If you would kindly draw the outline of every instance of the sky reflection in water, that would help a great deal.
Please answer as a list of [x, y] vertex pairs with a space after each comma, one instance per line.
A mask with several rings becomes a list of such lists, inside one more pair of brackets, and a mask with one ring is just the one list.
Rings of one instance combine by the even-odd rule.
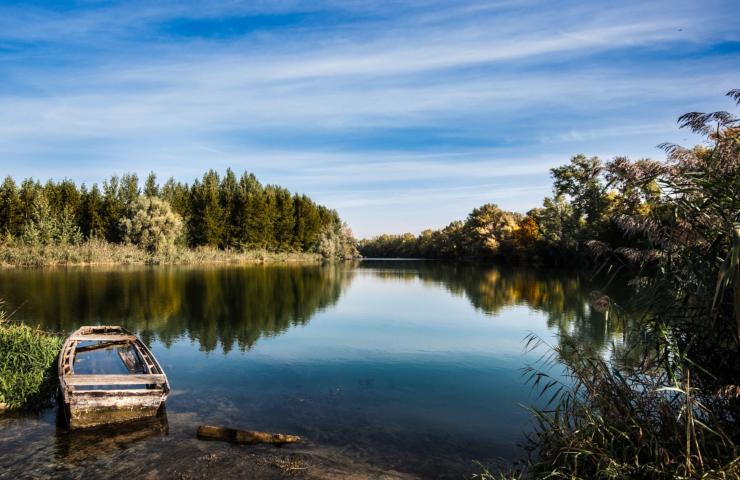
[[[67, 333], [82, 324], [123, 324], [149, 342], [168, 375], [174, 391], [167, 404], [168, 413], [189, 415], [169, 430], [188, 430], [203, 422], [301, 434], [315, 444], [341, 447], [343, 452], [381, 467], [426, 475], [446, 474], [456, 476], [474, 470], [473, 460], [515, 459], [529, 415], [521, 405], [536, 401], [522, 379], [521, 368], [537, 355], [524, 355], [522, 340], [529, 331], [547, 338], [561, 330], [597, 347], [605, 347], [616, 332], [587, 307], [589, 286], [577, 274], [549, 274], [527, 270], [445, 265], [433, 262], [365, 261], [358, 265], [294, 267], [81, 269], [1, 272], [0, 292], [17, 319]], [[0, 461], [3, 466], [24, 443], [6, 439]], [[39, 422], [32, 419], [8, 419], [4, 422]], [[162, 442], [163, 435], [155, 435], [147, 442]], [[24, 470], [16, 460], [12, 468]]]

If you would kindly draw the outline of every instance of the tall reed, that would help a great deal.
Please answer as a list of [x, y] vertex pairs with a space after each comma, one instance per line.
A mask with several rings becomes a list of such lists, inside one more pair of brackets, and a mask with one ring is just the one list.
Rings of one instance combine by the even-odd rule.
[[9, 409], [35, 409], [48, 405], [56, 389], [56, 377], [53, 367], [63, 341], [61, 337], [24, 325], [9, 321], [0, 301], [0, 410]]

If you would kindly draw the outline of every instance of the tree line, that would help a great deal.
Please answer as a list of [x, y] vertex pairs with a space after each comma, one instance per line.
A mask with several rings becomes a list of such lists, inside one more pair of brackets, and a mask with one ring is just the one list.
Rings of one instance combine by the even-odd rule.
[[[529, 446], [533, 463], [506, 478], [740, 478], [737, 446], [740, 442], [740, 189], [740, 118], [724, 110], [710, 113], [692, 112], [680, 116], [678, 125], [704, 137], [704, 143], [691, 147], [662, 143], [666, 161], [615, 159], [606, 162], [594, 157], [576, 156], [566, 165], [552, 169], [554, 196], [545, 200], [542, 207], [519, 216], [493, 208], [490, 218], [510, 220], [485, 222], [496, 242], [484, 253], [501, 257], [539, 258], [545, 254], [563, 263], [586, 257], [596, 262], [594, 272], [609, 272], [609, 281], [619, 278], [630, 294], [625, 303], [601, 292], [595, 292], [588, 308], [603, 313], [606, 322], [630, 322], [608, 358], [583, 346], [564, 331], [544, 362], [528, 370], [528, 379], [550, 402], [545, 409], [535, 410], [536, 428]], [[461, 226], [464, 255], [474, 255], [480, 216], [475, 210]], [[555, 360], [565, 369], [567, 384], [547, 373]], [[740, 88], [727, 93], [740, 106]], [[528, 348], [548, 341], [529, 336]], [[504, 478], [485, 473], [482, 478]]]
[[162, 228], [177, 235], [176, 244], [192, 248], [203, 246], [244, 250], [259, 249], [274, 251], [305, 252], [325, 247], [334, 250], [353, 250], [354, 239], [336, 211], [318, 204], [305, 195], [294, 193], [276, 185], [262, 185], [253, 174], [245, 172], [239, 177], [229, 168], [223, 176], [211, 169], [190, 185], [171, 179], [160, 185], [155, 174], [151, 172], [141, 186], [138, 176], [132, 173], [109, 177], [100, 186], [96, 183], [89, 187], [84, 184], [78, 186], [70, 179], [42, 182], [29, 178], [18, 183], [8, 175], [0, 186], [0, 231], [6, 241], [76, 243], [95, 238], [121, 244], [135, 238], [156, 237]]
[[360, 251], [366, 257], [410, 257], [480, 261], [500, 260], [552, 264], [571, 262], [574, 257], [586, 257], [588, 253], [587, 243], [594, 240], [610, 242], [620, 247], [639, 243], [639, 239], [625, 240], [619, 221], [625, 217], [646, 216], [660, 205], [661, 197], [656, 178], [636, 189], [627, 174], [636, 169], [655, 169], [655, 162], [645, 159], [634, 162], [620, 156], [606, 163], [599, 158], [576, 154], [568, 164], [550, 170], [553, 180], [553, 196], [545, 198], [541, 207], [532, 209], [525, 214], [503, 210], [493, 203], [488, 203], [474, 209], [465, 220], [457, 220], [438, 230], [427, 229], [416, 235], [409, 233], [397, 235], [385, 234], [358, 242]]
[[[706, 169], [718, 169], [709, 160], [716, 148], [700, 144], [676, 159], [672, 149], [666, 161], [643, 159], [632, 161], [625, 157], [616, 157], [608, 161], [580, 154], [572, 157], [569, 163], [549, 170], [553, 181], [553, 195], [544, 199], [541, 207], [531, 209], [525, 214], [503, 210], [491, 202], [474, 209], [465, 220], [457, 220], [438, 230], [427, 229], [416, 235], [409, 233], [397, 235], [385, 234], [357, 242], [360, 252], [365, 257], [427, 258], [478, 261], [509, 261], [553, 265], [591, 262], [607, 253], [620, 256], [625, 263], [650, 264], [658, 258], [659, 252], [649, 235], [657, 228], [669, 229], [675, 226], [676, 191], [673, 186], [685, 184], [699, 165]], [[737, 186], [730, 177], [722, 180], [729, 189], [719, 193], [730, 218], [737, 209]], [[729, 143], [736, 130], [730, 128], [708, 140]], [[695, 200], [694, 209], [704, 208], [698, 199], [688, 196], [681, 201]]]

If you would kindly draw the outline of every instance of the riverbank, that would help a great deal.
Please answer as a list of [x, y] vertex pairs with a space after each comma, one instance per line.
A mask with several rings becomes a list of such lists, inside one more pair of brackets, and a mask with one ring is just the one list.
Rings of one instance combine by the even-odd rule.
[[0, 244], [0, 268], [114, 265], [191, 265], [214, 264], [256, 264], [297, 263], [308, 264], [319, 263], [324, 259], [319, 253], [294, 252], [272, 252], [264, 250], [249, 250], [245, 251], [223, 250], [211, 247], [200, 247], [193, 249], [179, 246], [168, 252], [150, 253], [134, 245], [113, 243], [98, 239], [93, 239], [77, 244], [56, 244], [32, 246], [19, 243]]

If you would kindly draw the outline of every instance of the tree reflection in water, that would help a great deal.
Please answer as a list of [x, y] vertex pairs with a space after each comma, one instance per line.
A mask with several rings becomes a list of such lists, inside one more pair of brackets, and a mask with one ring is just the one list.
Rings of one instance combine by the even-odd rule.
[[221, 348], [225, 353], [237, 348], [242, 351], [250, 349], [260, 337], [278, 335], [294, 326], [304, 325], [319, 311], [336, 303], [359, 269], [381, 278], [408, 280], [441, 286], [453, 293], [467, 298], [474, 307], [490, 315], [495, 315], [506, 307], [524, 305], [546, 314], [548, 326], [596, 348], [604, 348], [611, 339], [624, 331], [620, 322], [607, 322], [606, 317], [589, 306], [589, 294], [599, 283], [588, 281], [589, 275], [575, 272], [545, 272], [519, 267], [482, 266], [425, 261], [381, 261], [365, 260], [358, 265], [214, 267], [205, 268], [169, 267], [94, 269], [26, 270], [5, 271], [0, 274], [0, 298], [7, 299], [9, 312], [18, 308], [17, 319], [59, 332], [69, 332], [83, 324], [120, 324], [140, 335], [146, 343], [156, 339], [168, 346], [182, 337], [197, 342], [202, 350], [209, 352]]
[[220, 346], [226, 354], [236, 346], [243, 351], [248, 350], [260, 337], [280, 334], [293, 326], [306, 324], [316, 312], [336, 303], [343, 288], [351, 281], [352, 271], [345, 265], [323, 266], [299, 266], [183, 268], [165, 267], [102, 270], [98, 269], [40, 270], [4, 272], [0, 277], [0, 298], [6, 298], [11, 310], [20, 307], [16, 315], [17, 319], [59, 332], [70, 332], [83, 324], [110, 324], [121, 325], [138, 334], [148, 343], [156, 339], [169, 346], [176, 340], [184, 337], [199, 343], [202, 350], [213, 351]]
[[[540, 270], [519, 266], [483, 266], [468, 264], [451, 264], [433, 261], [410, 262], [405, 260], [377, 260], [363, 262], [364, 268], [372, 268], [377, 276], [388, 278], [412, 280], [417, 279], [426, 284], [442, 286], [454, 294], [464, 296], [477, 309], [493, 316], [505, 308], [518, 305], [526, 305], [532, 309], [546, 314], [548, 327], [556, 330], [558, 334], [571, 336], [581, 344], [588, 345], [596, 349], [603, 349], [615, 338], [622, 336], [625, 326], [622, 319], [610, 318], [590, 306], [590, 294], [604, 286], [605, 280], [591, 280], [591, 272]], [[609, 291], [614, 298], [621, 299], [623, 292]]]

